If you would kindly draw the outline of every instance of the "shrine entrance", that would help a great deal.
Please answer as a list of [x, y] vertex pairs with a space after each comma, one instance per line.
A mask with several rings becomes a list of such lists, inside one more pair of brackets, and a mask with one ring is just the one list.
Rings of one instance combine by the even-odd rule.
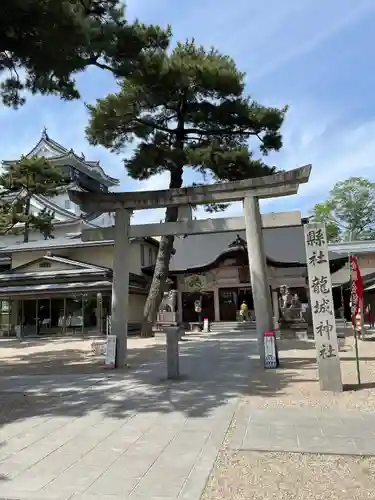
[[242, 303], [244, 302], [246, 303], [248, 307], [249, 313], [254, 311], [254, 304], [252, 291], [251, 287], [246, 287], [242, 288], [238, 288], [238, 309], [240, 309]]
[[[128, 299], [130, 262], [124, 257], [130, 253], [129, 238], [225, 232], [229, 231], [236, 232], [246, 230], [246, 243], [250, 274], [248, 282], [252, 284], [257, 327], [258, 346], [260, 359], [264, 362], [264, 332], [273, 329], [273, 316], [263, 243], [262, 231], [264, 227], [280, 227], [301, 225], [301, 212], [260, 215], [259, 199], [287, 196], [298, 193], [299, 184], [308, 182], [311, 171], [311, 164], [288, 171], [284, 171], [263, 177], [246, 179], [239, 181], [156, 191], [149, 191], [105, 193], [90, 193], [82, 191], [69, 191], [70, 199], [86, 212], [104, 213], [115, 212], [115, 227], [91, 229], [83, 231], [82, 237], [84, 241], [114, 240], [112, 296], [112, 333], [117, 337], [116, 348], [116, 368], [127, 366]], [[191, 207], [211, 203], [224, 203], [242, 200], [244, 216], [231, 218], [198, 220], [193, 220]], [[165, 207], [178, 207], [178, 222], [170, 222], [130, 226], [130, 218], [133, 210], [155, 209]]]
[[249, 312], [254, 311], [254, 305], [251, 287], [234, 287], [230, 288], [219, 288], [219, 313], [220, 321], [239, 321], [239, 313], [242, 302], [245, 301], [248, 307]]
[[201, 314], [201, 318], [207, 318], [210, 322], [214, 321], [215, 317], [214, 298], [214, 292], [208, 291], [203, 293], [195, 292], [182, 292], [182, 319], [183, 323], [193, 323], [198, 321], [199, 317], [197, 312], [195, 312], [194, 304], [196, 300], [201, 301], [202, 309]]

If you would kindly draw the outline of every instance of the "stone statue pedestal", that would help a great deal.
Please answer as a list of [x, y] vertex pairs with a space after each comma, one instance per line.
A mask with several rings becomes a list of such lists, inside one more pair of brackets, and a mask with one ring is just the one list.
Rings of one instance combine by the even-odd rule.
[[179, 326], [170, 326], [165, 328], [166, 336], [166, 352], [167, 374], [167, 379], [177, 379], [180, 377], [179, 358], [179, 341], [181, 337], [180, 328]]
[[156, 322], [157, 326], [166, 325], [177, 325], [178, 321], [177, 320], [177, 313], [173, 311], [161, 311], [157, 314], [157, 318]]

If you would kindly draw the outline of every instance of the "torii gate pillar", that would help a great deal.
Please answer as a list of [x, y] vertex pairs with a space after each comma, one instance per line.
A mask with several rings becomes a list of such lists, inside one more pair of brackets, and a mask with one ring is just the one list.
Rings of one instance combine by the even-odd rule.
[[128, 321], [129, 283], [130, 261], [127, 257], [130, 253], [130, 244], [129, 235], [131, 211], [124, 208], [117, 208], [115, 214], [113, 268], [111, 308], [111, 331], [116, 337], [116, 351], [115, 368], [125, 368], [127, 363], [127, 341]]
[[264, 332], [273, 330], [273, 316], [271, 299], [267, 273], [266, 259], [264, 249], [262, 226], [259, 204], [259, 200], [254, 196], [246, 196], [243, 201], [247, 246], [250, 274], [250, 279], [255, 312], [259, 354], [262, 367], [264, 364]]

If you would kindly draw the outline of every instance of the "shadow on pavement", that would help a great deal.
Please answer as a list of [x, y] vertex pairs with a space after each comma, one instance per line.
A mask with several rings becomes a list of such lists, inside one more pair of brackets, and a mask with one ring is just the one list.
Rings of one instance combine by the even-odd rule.
[[[228, 334], [218, 334], [184, 342], [180, 346], [180, 365], [183, 378], [179, 381], [166, 381], [165, 346], [159, 345], [130, 350], [130, 370], [105, 372], [98, 362], [88, 368], [96, 373], [86, 373], [80, 364], [78, 373], [56, 374], [65, 361], [72, 363], [79, 363], [79, 353], [65, 353], [60, 359], [56, 359], [56, 352], [45, 352], [24, 360], [25, 372], [19, 376], [4, 376], [0, 378], [0, 425], [35, 416], [66, 416], [79, 417], [95, 411], [112, 418], [124, 418], [135, 413], [157, 412], [161, 413], [180, 412], [190, 418], [207, 416], [216, 408], [241, 395], [266, 395], [270, 397], [280, 395], [286, 386], [295, 380], [295, 374], [289, 369], [313, 364], [313, 360], [288, 359], [282, 369], [266, 371], [260, 368], [256, 353], [255, 332], [237, 332]], [[49, 375], [36, 375], [41, 365], [45, 366], [47, 358], [49, 365]]]

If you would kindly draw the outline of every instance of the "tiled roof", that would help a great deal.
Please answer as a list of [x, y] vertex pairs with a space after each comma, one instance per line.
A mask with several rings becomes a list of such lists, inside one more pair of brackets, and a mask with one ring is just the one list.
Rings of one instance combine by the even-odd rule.
[[[231, 232], [195, 235], [191, 235], [184, 238], [176, 237], [174, 247], [176, 251], [171, 260], [170, 271], [175, 272], [181, 271], [189, 269], [191, 270], [206, 266], [212, 263], [220, 256], [230, 250], [229, 245], [236, 240], [237, 234], [242, 239], [246, 240], [246, 234], [244, 230], [238, 233]], [[264, 229], [263, 232], [265, 252], [269, 260], [281, 263], [306, 263], [306, 256], [304, 240], [304, 230], [302, 225], [298, 227], [288, 227]], [[330, 251], [330, 260], [342, 257]]]

